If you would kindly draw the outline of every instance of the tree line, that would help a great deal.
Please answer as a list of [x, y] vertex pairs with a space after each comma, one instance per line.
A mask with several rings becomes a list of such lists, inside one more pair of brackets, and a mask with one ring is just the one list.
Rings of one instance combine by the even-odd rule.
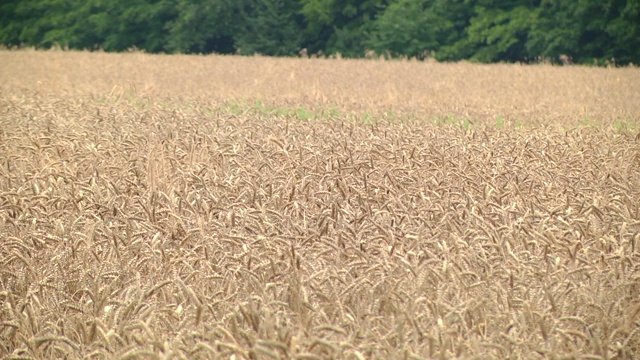
[[295, 56], [301, 54], [340, 54], [344, 57], [360, 57], [373, 54], [398, 57], [434, 58], [441, 61], [471, 60], [481, 62], [531, 62], [546, 61], [591, 64], [615, 63], [621, 65], [640, 62], [640, 0], [3, 0], [0, 4], [0, 43], [6, 46], [32, 46], [45, 48], [58, 45], [75, 49], [102, 49], [106, 51], [123, 51], [134, 47], [152, 53], [218, 53], [259, 54], [275, 56]]

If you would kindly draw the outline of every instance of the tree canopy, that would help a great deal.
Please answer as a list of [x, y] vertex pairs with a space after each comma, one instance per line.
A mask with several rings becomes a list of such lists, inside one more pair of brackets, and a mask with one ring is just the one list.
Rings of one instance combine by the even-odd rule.
[[570, 61], [587, 64], [627, 64], [640, 62], [640, 0], [308, 0], [4, 0], [0, 5], [0, 43], [6, 46], [31, 46], [47, 48], [56, 45], [77, 49], [102, 49], [106, 51], [122, 51], [132, 47], [154, 53], [228, 53], [295, 56], [305, 48], [304, 53], [341, 54], [346, 57], [360, 57], [373, 53], [396, 57], [434, 57], [441, 61], [471, 60], [481, 62], [505, 62]]

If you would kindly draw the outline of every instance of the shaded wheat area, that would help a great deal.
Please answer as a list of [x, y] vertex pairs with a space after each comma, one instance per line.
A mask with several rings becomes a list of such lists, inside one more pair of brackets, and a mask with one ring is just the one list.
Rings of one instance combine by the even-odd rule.
[[[313, 119], [261, 111], [232, 112], [217, 99], [205, 100], [198, 82], [189, 93], [184, 83], [175, 83], [175, 98], [168, 94], [115, 93], [101, 83], [109, 75], [95, 66], [96, 86], [79, 78], [41, 89], [42, 83], [83, 73], [48, 69], [39, 82], [4, 72], [0, 96], [0, 358], [184, 359], [307, 359], [552, 358], [631, 359], [640, 357], [640, 143], [634, 131], [604, 126], [554, 128], [555, 117], [538, 119], [544, 126], [495, 126], [490, 122], [437, 126], [416, 115], [403, 119], [381, 116], [366, 121], [356, 113], [329, 114]], [[291, 106], [313, 104], [299, 98]]]

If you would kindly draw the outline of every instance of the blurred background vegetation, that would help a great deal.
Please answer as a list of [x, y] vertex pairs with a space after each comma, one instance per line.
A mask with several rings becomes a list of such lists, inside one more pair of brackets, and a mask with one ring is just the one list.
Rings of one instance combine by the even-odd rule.
[[134, 47], [152, 53], [188, 53], [259, 54], [275, 56], [291, 56], [319, 54], [352, 57], [372, 56], [430, 58], [445, 61], [469, 60], [481, 62], [541, 62], [623, 65], [640, 62], [640, 0], [125, 0], [1, 0], [0, 5], [0, 43], [9, 46], [62, 47], [110, 51], [123, 51]]

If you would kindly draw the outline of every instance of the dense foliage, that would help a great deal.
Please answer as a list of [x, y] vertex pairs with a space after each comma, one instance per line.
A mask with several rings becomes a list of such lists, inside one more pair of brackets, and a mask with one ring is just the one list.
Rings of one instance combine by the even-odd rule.
[[618, 64], [640, 63], [640, 0], [312, 0], [6, 0], [0, 3], [0, 43], [11, 46], [18, 45], [49, 47], [56, 44], [79, 49], [103, 49], [107, 51], [122, 51], [134, 46], [149, 52], [218, 53], [264, 54], [281, 56], [296, 55], [303, 49], [308, 53], [341, 54], [348, 57], [358, 57], [370, 53], [423, 58], [429, 56], [446, 61], [468, 59], [483, 62], [534, 62], [543, 60], [601, 64], [613, 61]]

